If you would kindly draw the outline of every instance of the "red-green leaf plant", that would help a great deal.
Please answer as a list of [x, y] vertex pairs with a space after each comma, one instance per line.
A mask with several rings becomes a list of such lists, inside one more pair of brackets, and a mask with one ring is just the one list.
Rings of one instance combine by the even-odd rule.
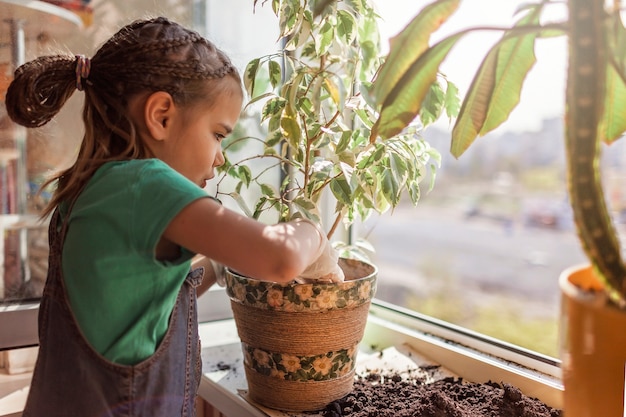
[[[557, 0], [544, 0], [525, 5], [518, 12], [519, 18], [513, 26], [504, 28], [474, 27], [452, 35], [430, 45], [427, 41], [438, 25], [427, 26], [426, 22], [444, 20], [455, 10], [461, 0], [438, 0], [424, 8], [398, 36], [398, 40], [413, 39], [417, 53], [409, 59], [401, 53], [409, 49], [401, 42], [394, 43], [374, 85], [372, 91], [379, 115], [371, 131], [370, 142], [392, 137], [410, 124], [422, 110], [427, 85], [437, 76], [440, 65], [458, 41], [468, 33], [480, 30], [496, 30], [502, 32], [502, 37], [485, 55], [462, 102], [452, 130], [451, 153], [458, 158], [480, 136], [492, 131], [505, 121], [519, 102], [524, 80], [535, 62], [534, 44], [549, 36], [566, 36], [568, 40], [568, 68], [565, 99], [566, 106], [564, 139], [567, 161], [568, 192], [580, 241], [591, 264], [604, 283], [610, 299], [623, 307], [626, 303], [626, 267], [622, 258], [619, 240], [607, 208], [601, 181], [600, 156], [602, 142], [610, 143], [622, 136], [626, 129], [626, 32], [620, 14], [620, 0], [615, 0], [610, 4], [602, 0], [566, 0], [568, 18], [562, 22], [542, 23], [541, 16]], [[409, 35], [418, 30], [419, 36]]]
[[[245, 113], [259, 112], [263, 131], [257, 135], [247, 134], [224, 146], [227, 157], [218, 186], [218, 197], [232, 196], [243, 211], [256, 218], [269, 212], [275, 213], [278, 221], [290, 219], [296, 212], [325, 224], [331, 236], [340, 224], [348, 225], [358, 219], [365, 219], [373, 212], [383, 213], [399, 204], [404, 194], [416, 205], [420, 197], [420, 182], [429, 176], [432, 181], [441, 156], [420, 137], [422, 127], [445, 114], [452, 118], [458, 110], [459, 102], [455, 87], [447, 82], [445, 77], [434, 75], [426, 86], [419, 85], [428, 95], [424, 100], [421, 124], [409, 124], [393, 134], [372, 140], [371, 130], [378, 115], [369, 94], [372, 80], [381, 68], [382, 58], [378, 28], [378, 16], [369, 0], [323, 1], [297, 0], [269, 0], [259, 5], [254, 0], [255, 7], [270, 5], [278, 20], [281, 49], [274, 54], [256, 58], [249, 62], [244, 72], [244, 82], [249, 98]], [[320, 204], [329, 200], [335, 207], [333, 219], [320, 219]], [[278, 168], [284, 175], [277, 186], [267, 177]], [[253, 203], [242, 197], [242, 193], [253, 195]], [[413, 41], [405, 38], [406, 47], [411, 49]], [[428, 31], [433, 29], [433, 23], [424, 23]], [[256, 142], [258, 151], [249, 152]]]

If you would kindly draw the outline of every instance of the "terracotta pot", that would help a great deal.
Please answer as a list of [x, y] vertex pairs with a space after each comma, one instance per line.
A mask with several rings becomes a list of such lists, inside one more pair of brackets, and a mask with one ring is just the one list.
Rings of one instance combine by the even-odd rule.
[[372, 265], [355, 260], [341, 259], [340, 264], [346, 276], [346, 281], [341, 283], [309, 284], [288, 283], [282, 284], [251, 279], [226, 269], [226, 290], [230, 298], [236, 324], [244, 355], [244, 365], [250, 399], [263, 406], [286, 411], [312, 411], [322, 409], [329, 403], [346, 395], [352, 390], [358, 345], [362, 339], [371, 301], [376, 289], [376, 268]]
[[618, 309], [615, 305], [609, 302], [602, 285], [589, 265], [569, 268], [562, 273], [559, 280], [562, 296], [561, 328], [562, 332], [562, 350], [561, 354], [564, 386], [564, 410], [566, 417], [624, 417], [624, 391], [626, 356], [626, 311]]

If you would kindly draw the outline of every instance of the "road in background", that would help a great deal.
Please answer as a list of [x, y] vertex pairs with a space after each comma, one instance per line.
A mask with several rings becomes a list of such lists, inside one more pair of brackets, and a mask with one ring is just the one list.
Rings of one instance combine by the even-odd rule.
[[556, 317], [559, 307], [558, 277], [565, 268], [586, 262], [574, 230], [557, 230], [526, 226], [521, 222], [506, 222], [474, 217], [468, 218], [461, 210], [424, 205], [416, 207], [398, 207], [392, 215], [387, 214], [367, 220], [361, 233], [369, 234], [368, 239], [376, 249], [373, 259], [379, 269], [379, 298], [402, 305], [408, 296], [427, 297], [429, 292], [441, 291], [443, 287], [454, 288], [455, 292], [479, 301], [485, 297], [524, 302], [535, 312]]

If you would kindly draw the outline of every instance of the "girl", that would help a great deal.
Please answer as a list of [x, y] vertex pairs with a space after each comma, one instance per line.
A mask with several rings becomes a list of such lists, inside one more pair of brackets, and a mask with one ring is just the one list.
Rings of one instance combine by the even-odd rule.
[[[227, 265], [248, 276], [280, 282], [329, 275], [336, 280], [344, 279], [335, 254], [318, 226], [303, 220], [268, 226], [225, 209], [202, 190], [224, 159], [220, 143], [234, 128], [242, 106], [243, 94], [239, 74], [224, 53], [198, 34], [162, 17], [137, 21], [121, 29], [89, 59], [83, 56], [44, 56], [18, 67], [5, 99], [11, 120], [28, 127], [40, 127], [52, 119], [76, 88], [85, 93], [83, 116], [85, 133], [75, 164], [49, 180], [58, 186], [43, 215], [50, 215], [50, 266], [40, 309], [39, 331], [40, 349], [24, 416], [98, 416], [193, 416], [201, 365], [196, 313], [196, 294], [214, 283], [221, 265]], [[190, 270], [192, 256], [204, 255], [197, 265], [209, 267]], [[205, 269], [205, 283], [199, 287]]]

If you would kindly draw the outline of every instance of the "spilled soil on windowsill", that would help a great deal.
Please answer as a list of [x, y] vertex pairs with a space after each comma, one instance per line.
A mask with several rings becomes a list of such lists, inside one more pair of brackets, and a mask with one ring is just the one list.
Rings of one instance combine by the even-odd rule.
[[355, 381], [353, 391], [344, 397], [329, 404], [322, 412], [323, 417], [480, 417], [562, 417], [562, 411], [548, 406], [539, 400], [525, 395], [517, 388], [511, 385], [492, 382], [480, 383], [465, 382], [461, 378], [449, 377], [434, 382], [426, 383], [419, 378], [407, 378], [398, 374], [369, 373], [358, 377]]

